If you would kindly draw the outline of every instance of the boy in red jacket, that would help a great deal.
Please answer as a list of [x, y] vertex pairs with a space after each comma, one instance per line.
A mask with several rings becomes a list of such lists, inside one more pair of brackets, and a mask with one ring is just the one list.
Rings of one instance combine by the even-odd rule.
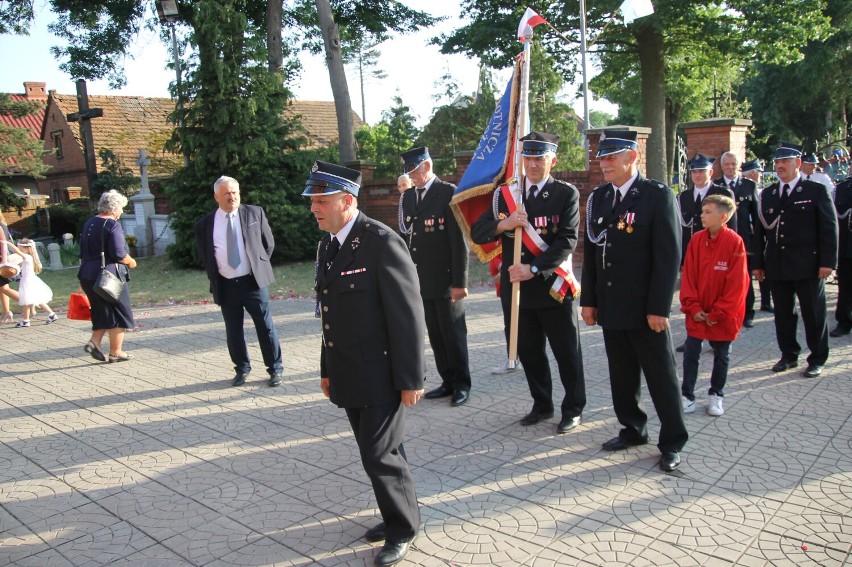
[[745, 249], [741, 237], [725, 225], [736, 207], [732, 199], [722, 195], [710, 195], [702, 201], [701, 221], [704, 229], [693, 236], [688, 245], [683, 266], [680, 293], [681, 310], [686, 316], [687, 339], [685, 344], [683, 368], [682, 401], [684, 414], [695, 412], [695, 389], [702, 341], [708, 340], [715, 354], [709, 391], [708, 415], [715, 416], [723, 415], [723, 390], [726, 382], [731, 342], [737, 338], [744, 318], [745, 298], [749, 281]]

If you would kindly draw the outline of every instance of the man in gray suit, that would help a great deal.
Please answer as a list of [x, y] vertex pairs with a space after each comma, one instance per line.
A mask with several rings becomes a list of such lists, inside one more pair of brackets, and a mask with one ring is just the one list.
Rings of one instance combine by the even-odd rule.
[[318, 244], [316, 274], [317, 314], [322, 320], [320, 387], [330, 401], [345, 410], [359, 448], [363, 466], [370, 479], [383, 521], [366, 532], [365, 539], [371, 542], [386, 541], [374, 560], [377, 566], [395, 565], [406, 556], [419, 528], [420, 516], [413, 480], [402, 443], [405, 429], [405, 409], [414, 405], [423, 395], [424, 334], [425, 320], [416, 270], [402, 239], [388, 227], [358, 211], [361, 172], [333, 164], [316, 161], [303, 195], [311, 198], [311, 209], [321, 230], [329, 232]]
[[219, 305], [225, 322], [228, 349], [236, 374], [232, 381], [233, 386], [243, 385], [251, 369], [244, 333], [244, 311], [248, 312], [254, 322], [264, 362], [269, 375], [269, 386], [277, 386], [281, 384], [283, 368], [280, 344], [268, 305], [268, 286], [275, 281], [270, 260], [274, 247], [274, 238], [262, 207], [240, 204], [239, 182], [231, 177], [222, 176], [213, 184], [214, 198], [219, 206], [217, 210], [201, 218], [194, 227], [199, 258], [206, 269], [214, 302]]

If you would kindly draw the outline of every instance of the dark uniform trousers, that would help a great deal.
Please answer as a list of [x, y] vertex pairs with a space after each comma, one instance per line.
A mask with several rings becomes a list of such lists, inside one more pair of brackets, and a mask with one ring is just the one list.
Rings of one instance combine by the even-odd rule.
[[345, 409], [358, 446], [364, 469], [370, 479], [381, 515], [386, 526], [388, 541], [406, 541], [413, 538], [420, 526], [420, 514], [415, 492], [413, 478], [408, 465], [403, 445], [405, 407], [398, 401], [378, 406]]
[[618, 436], [629, 442], [647, 441], [647, 415], [642, 406], [641, 379], [643, 373], [661, 425], [658, 447], [661, 452], [680, 452], [688, 440], [681, 400], [680, 386], [670, 330], [657, 333], [648, 326], [648, 314], [669, 317], [680, 258], [681, 228], [674, 196], [669, 188], [657, 181], [646, 179], [640, 174], [613, 212], [614, 188], [610, 183], [595, 188], [586, 205], [590, 210], [585, 234], [581, 305], [597, 309], [597, 322], [602, 328], [608, 362], [614, 410], [622, 429]]
[[837, 185], [835, 195], [835, 205], [838, 217], [846, 215], [843, 219], [838, 218], [839, 230], [839, 255], [837, 268], [838, 290], [837, 303], [835, 313], [835, 318], [839, 327], [844, 330], [852, 330], [852, 220], [850, 210], [852, 206], [852, 177], [848, 177]]
[[401, 402], [401, 390], [422, 390], [424, 361], [424, 322], [416, 271], [402, 239], [385, 226], [359, 212], [349, 234], [332, 261], [328, 259], [329, 236], [324, 237], [319, 246], [317, 273], [318, 308], [322, 318], [323, 345], [320, 358], [321, 376], [328, 377], [331, 402], [345, 409], [356, 440], [364, 469], [370, 480], [385, 525], [387, 541], [407, 541], [413, 538], [419, 528], [420, 518], [413, 478], [404, 452], [405, 408]]
[[795, 303], [798, 299], [810, 353], [807, 360], [810, 365], [824, 365], [829, 353], [827, 314], [824, 281], [818, 278], [819, 267], [836, 267], [838, 242], [836, 213], [827, 189], [824, 185], [801, 178], [791, 190], [788, 199], [781, 199], [782, 185], [777, 182], [761, 192], [760, 204], [764, 221], [775, 228], [769, 230], [760, 222], [756, 227], [754, 249], [759, 268], [765, 270], [766, 279], [770, 282], [775, 311], [776, 339], [784, 360], [795, 360], [802, 350], [795, 336], [798, 319]]
[[401, 202], [402, 212], [406, 225], [411, 226], [412, 231], [408, 238], [409, 251], [417, 268], [429, 342], [434, 353], [436, 368], [445, 386], [454, 390], [470, 390], [471, 388], [464, 300], [453, 302], [451, 298], [451, 288], [467, 288], [468, 258], [469, 249], [463, 234], [450, 208], [450, 202], [455, 190], [455, 186], [435, 178], [421, 202], [417, 203], [417, 189], [404, 192]]
[[[585, 382], [576, 306], [569, 291], [561, 303], [549, 294], [555, 278], [552, 272], [576, 249], [579, 224], [579, 192], [574, 186], [550, 177], [541, 183], [537, 196], [523, 199], [530, 222], [541, 229], [541, 238], [549, 247], [537, 257], [522, 243], [520, 263], [535, 265], [541, 274], [520, 284], [520, 305], [518, 321], [518, 356], [522, 364], [533, 401], [533, 409], [540, 412], [550, 412], [554, 410], [552, 394], [552, 375], [546, 349], [548, 342], [555, 359], [565, 393], [561, 406], [562, 418], [580, 417], [586, 404]], [[471, 240], [480, 244], [501, 240], [503, 257], [501, 269], [501, 300], [507, 344], [510, 325], [512, 284], [508, 272], [510, 266], [514, 264], [514, 238], [508, 234], [494, 235], [501, 218], [495, 217], [492, 205], [471, 227]], [[504, 197], [497, 194], [498, 217], [508, 216], [509, 209]]]

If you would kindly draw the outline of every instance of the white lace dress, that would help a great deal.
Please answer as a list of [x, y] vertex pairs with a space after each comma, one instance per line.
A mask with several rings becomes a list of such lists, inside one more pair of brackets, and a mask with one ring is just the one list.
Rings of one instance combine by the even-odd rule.
[[21, 278], [19, 284], [19, 305], [37, 305], [49, 303], [52, 299], [53, 295], [52, 291], [47, 284], [42, 281], [35, 273], [33, 260], [32, 256], [24, 254], [21, 269]]

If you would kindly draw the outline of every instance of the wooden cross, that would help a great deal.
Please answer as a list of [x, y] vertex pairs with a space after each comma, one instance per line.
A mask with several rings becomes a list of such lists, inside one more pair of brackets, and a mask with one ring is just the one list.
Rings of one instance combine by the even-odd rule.
[[84, 157], [85, 161], [89, 192], [97, 176], [97, 172], [93, 138], [91, 124], [91, 118], [103, 117], [103, 109], [99, 108], [89, 108], [86, 84], [85, 80], [79, 79], [76, 84], [78, 107], [78, 112], [69, 114], [66, 117], [68, 122], [80, 121], [80, 133], [83, 144]]

